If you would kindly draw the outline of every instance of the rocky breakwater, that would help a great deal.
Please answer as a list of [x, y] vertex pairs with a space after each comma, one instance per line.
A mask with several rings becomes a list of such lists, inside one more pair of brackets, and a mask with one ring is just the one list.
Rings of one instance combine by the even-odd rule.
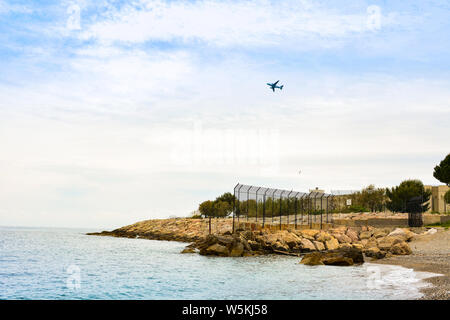
[[407, 255], [412, 253], [408, 243], [425, 232], [421, 229], [413, 231], [409, 229], [377, 229], [369, 227], [354, 228], [340, 227], [326, 231], [309, 229], [305, 230], [261, 231], [242, 231], [232, 234], [228, 232], [220, 235], [209, 235], [195, 241], [184, 249], [182, 253], [198, 253], [202, 255], [209, 255], [227, 257], [239, 257], [266, 254], [279, 254], [303, 256], [302, 263], [308, 265], [350, 265], [362, 263], [365, 256], [374, 259], [379, 259], [393, 255]]
[[[207, 219], [174, 218], [172, 219], [155, 219], [138, 222], [134, 224], [126, 226], [110, 231], [106, 231], [95, 233], [88, 233], [88, 235], [107, 236], [148, 239], [153, 240], [161, 240], [187, 242], [192, 242], [206, 237], [209, 232], [209, 225]], [[214, 219], [213, 227], [213, 231], [222, 233], [232, 229], [232, 219]]]

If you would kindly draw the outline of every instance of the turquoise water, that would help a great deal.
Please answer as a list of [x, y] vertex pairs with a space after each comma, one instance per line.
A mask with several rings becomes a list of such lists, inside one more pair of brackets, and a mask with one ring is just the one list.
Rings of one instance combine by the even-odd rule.
[[399, 267], [368, 264], [354, 267], [310, 266], [298, 265], [299, 258], [272, 255], [246, 258], [228, 258], [206, 257], [195, 254], [179, 254], [186, 243], [107, 237], [87, 236], [83, 233], [93, 230], [16, 228], [2, 227], [0, 231], [0, 299], [407, 299], [420, 297], [419, 288], [424, 284], [419, 275], [411, 270]]

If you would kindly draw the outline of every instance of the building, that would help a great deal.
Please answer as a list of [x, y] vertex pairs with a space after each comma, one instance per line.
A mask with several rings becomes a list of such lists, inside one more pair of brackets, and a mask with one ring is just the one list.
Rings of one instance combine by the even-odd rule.
[[431, 196], [429, 202], [429, 210], [426, 212], [446, 213], [450, 213], [450, 203], [446, 203], [444, 199], [444, 196], [446, 192], [450, 189], [448, 186], [444, 185], [436, 186], [435, 186], [428, 185], [424, 186], [426, 190], [431, 190]]

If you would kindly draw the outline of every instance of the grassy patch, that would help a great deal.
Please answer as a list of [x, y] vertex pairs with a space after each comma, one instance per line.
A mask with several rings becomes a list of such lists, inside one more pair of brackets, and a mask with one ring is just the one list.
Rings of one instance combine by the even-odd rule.
[[443, 223], [437, 223], [426, 225], [426, 227], [444, 227], [446, 229], [450, 228], [450, 221]]

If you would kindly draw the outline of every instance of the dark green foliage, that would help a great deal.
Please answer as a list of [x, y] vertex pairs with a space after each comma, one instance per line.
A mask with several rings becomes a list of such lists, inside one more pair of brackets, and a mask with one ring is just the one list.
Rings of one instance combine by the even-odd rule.
[[352, 205], [349, 207], [341, 208], [337, 208], [338, 211], [343, 213], [362, 212], [366, 212], [370, 211], [373, 212], [382, 211], [385, 203], [386, 199], [385, 189], [381, 188], [377, 188], [376, 189], [374, 185], [370, 185], [363, 189], [348, 196], [348, 198], [352, 200]]
[[199, 206], [199, 210], [202, 216], [207, 217], [212, 217], [216, 216], [216, 213], [214, 203], [214, 202], [209, 200], [202, 202]]
[[439, 165], [437, 165], [434, 169], [433, 176], [438, 180], [443, 183], [444, 183], [448, 186], [450, 186], [450, 154], [448, 154], [445, 158], [445, 159], [441, 161]]
[[236, 199], [234, 195], [229, 192], [228, 192], [216, 198], [216, 202], [222, 201], [228, 203], [232, 207], [235, 200]]
[[225, 217], [231, 214], [232, 212], [235, 199], [234, 195], [229, 192], [217, 197], [215, 201], [210, 201], [210, 200], [202, 202], [199, 206], [199, 210], [202, 216], [207, 217]]
[[425, 190], [423, 183], [419, 180], [405, 180], [398, 186], [391, 188], [392, 189], [386, 188], [386, 194], [388, 198], [387, 207], [390, 210], [394, 212], [416, 212], [417, 210], [417, 204], [422, 212], [427, 211], [429, 206], [427, 203], [430, 198], [431, 194], [431, 190]]
[[352, 213], [365, 212], [369, 212], [370, 210], [363, 206], [356, 204], [350, 206], [349, 207], [342, 210], [340, 211], [343, 213]]
[[450, 204], [450, 190], [449, 190], [445, 193], [444, 197], [444, 201], [445, 199], [446, 204]]
[[363, 189], [360, 194], [360, 201], [361, 205], [360, 208], [354, 208], [363, 210], [358, 212], [370, 211], [364, 208], [369, 208], [371, 212], [381, 211], [383, 207], [385, 200], [385, 190], [381, 188], [376, 189], [374, 185], [370, 185]]
[[320, 208], [320, 199], [314, 200], [298, 199], [293, 198], [273, 199], [271, 197], [267, 197], [264, 205], [263, 199], [258, 197], [258, 204], [255, 199], [243, 200], [239, 202], [236, 200], [236, 213], [241, 216], [258, 217], [274, 217], [284, 216], [304, 213], [305, 215], [307, 212], [314, 214], [326, 213], [326, 201], [322, 199], [322, 211]]

